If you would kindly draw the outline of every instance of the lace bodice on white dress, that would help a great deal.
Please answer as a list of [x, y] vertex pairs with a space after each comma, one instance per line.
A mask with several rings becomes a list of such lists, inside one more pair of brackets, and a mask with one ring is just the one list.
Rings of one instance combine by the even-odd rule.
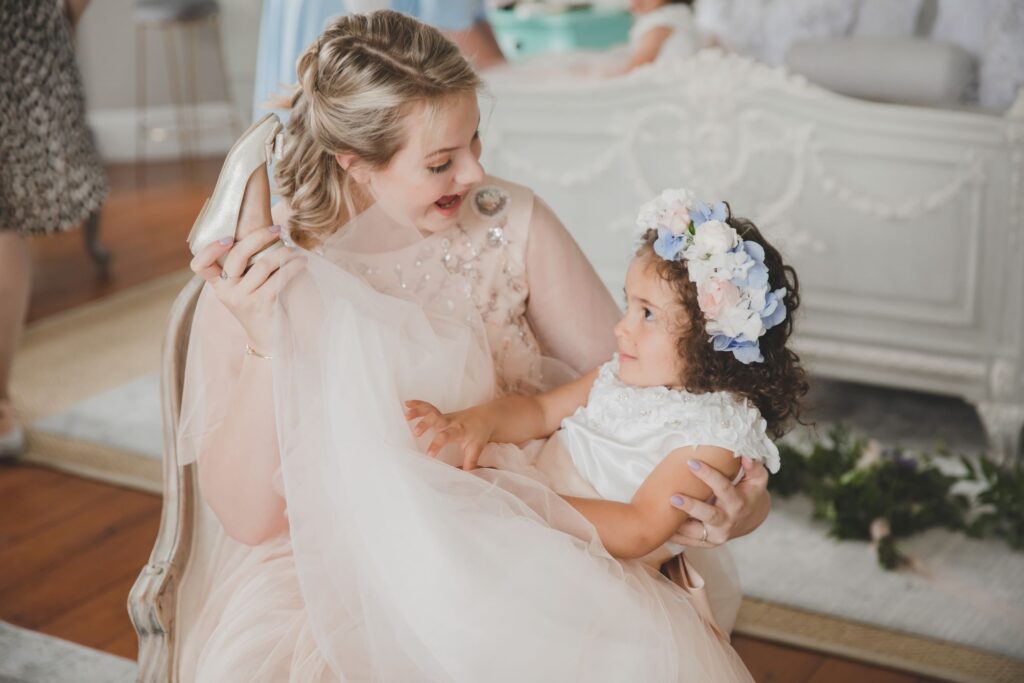
[[682, 447], [705, 445], [721, 447], [762, 462], [773, 473], [779, 470], [779, 451], [766, 433], [766, 422], [755, 406], [726, 392], [698, 394], [661, 387], [634, 387], [618, 379], [618, 355], [601, 367], [586, 404], [562, 422], [559, 438], [570, 456], [577, 471], [604, 499], [628, 503], [642, 483], [664, 457], [674, 450]]

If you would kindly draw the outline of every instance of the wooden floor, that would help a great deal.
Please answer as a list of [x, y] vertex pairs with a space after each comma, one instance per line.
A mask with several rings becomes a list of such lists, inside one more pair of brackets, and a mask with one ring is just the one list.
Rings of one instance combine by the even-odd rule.
[[[0, 619], [128, 658], [136, 657], [136, 641], [125, 607], [129, 590], [148, 555], [158, 528], [160, 503], [159, 497], [16, 463], [2, 463], [0, 473]], [[136, 186], [132, 167], [110, 168], [112, 192], [103, 209], [104, 240], [115, 256], [109, 279], [98, 280], [75, 232], [30, 241], [35, 267], [30, 319], [38, 319], [187, 266], [189, 256], [184, 241], [193, 220], [213, 184], [219, 161], [207, 160], [191, 167], [176, 163], [149, 165], [145, 187]], [[734, 645], [759, 683], [931, 683], [928, 679], [745, 637], [735, 637]]]
[[32, 321], [141, 283], [164, 274], [187, 267], [191, 257], [185, 241], [192, 224], [215, 181], [221, 160], [207, 159], [190, 164], [174, 163], [149, 164], [139, 175], [132, 165], [115, 166], [108, 169], [111, 191], [102, 208], [101, 220], [102, 240], [113, 255], [108, 278], [98, 278], [96, 269], [84, 250], [81, 230], [51, 236], [31, 238], [29, 244], [33, 259], [33, 288], [29, 317]]

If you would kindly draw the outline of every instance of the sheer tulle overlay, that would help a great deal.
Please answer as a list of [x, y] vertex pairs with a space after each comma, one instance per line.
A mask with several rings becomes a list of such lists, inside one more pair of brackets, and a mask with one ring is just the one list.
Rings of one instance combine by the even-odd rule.
[[[368, 281], [380, 256], [423, 247], [420, 234], [375, 208], [354, 221], [328, 249], [330, 259], [310, 253], [308, 267], [281, 295], [273, 355], [274, 406], [281, 457], [281, 489], [287, 503], [290, 534], [253, 548], [225, 539], [208, 507], [203, 504], [197, 552], [209, 558], [182, 597], [182, 624], [187, 627], [180, 658], [184, 680], [505, 681], [556, 680], [751, 681], [739, 659], [716, 629], [705, 605], [641, 561], [620, 563], [606, 553], [592, 526], [548, 486], [553, 484], [527, 452], [509, 446], [507, 470], [486, 469], [468, 473], [446, 463], [459, 460], [451, 451], [436, 460], [423, 455], [403, 416], [402, 401], [423, 398], [448, 411], [485, 400], [495, 394], [494, 354], [479, 307], [455, 279], [436, 278], [423, 287], [383, 288]], [[182, 450], [198, 453], [203, 439], [230, 407], [214, 385], [223, 379], [212, 373], [189, 377], [181, 434]], [[190, 351], [190, 369], [210, 341], [198, 340]], [[216, 301], [206, 297], [207, 314], [218, 315]]]

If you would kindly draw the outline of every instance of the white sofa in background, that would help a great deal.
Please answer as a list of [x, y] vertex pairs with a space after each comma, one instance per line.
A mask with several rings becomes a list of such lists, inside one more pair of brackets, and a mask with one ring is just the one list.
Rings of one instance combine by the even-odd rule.
[[780, 248], [799, 272], [803, 302], [795, 340], [799, 352], [816, 375], [961, 396], [976, 406], [1000, 459], [1017, 457], [1024, 414], [1024, 96], [1004, 116], [865, 102], [830, 93], [780, 69], [710, 49], [685, 61], [645, 67], [624, 78], [606, 81], [526, 82], [509, 74], [494, 76], [489, 84], [494, 101], [484, 103], [484, 161], [489, 172], [532, 186], [566, 223], [612, 292], [621, 292], [638, 206], [664, 188], [687, 186], [708, 199], [728, 199], [736, 214], [753, 219]]

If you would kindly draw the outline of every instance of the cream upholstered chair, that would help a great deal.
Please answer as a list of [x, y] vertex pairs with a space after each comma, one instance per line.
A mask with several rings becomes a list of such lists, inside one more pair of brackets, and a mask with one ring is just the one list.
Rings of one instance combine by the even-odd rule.
[[196, 464], [192, 463], [182, 467], [179, 463], [175, 436], [180, 412], [186, 358], [193, 318], [203, 282], [196, 276], [184, 287], [172, 306], [162, 352], [161, 396], [164, 440], [163, 477], [163, 505], [159, 530], [148, 564], [142, 570], [129, 596], [128, 605], [129, 613], [139, 638], [138, 671], [137, 682], [177, 681], [175, 652], [178, 636], [176, 625], [178, 590], [193, 548], [199, 500]]

